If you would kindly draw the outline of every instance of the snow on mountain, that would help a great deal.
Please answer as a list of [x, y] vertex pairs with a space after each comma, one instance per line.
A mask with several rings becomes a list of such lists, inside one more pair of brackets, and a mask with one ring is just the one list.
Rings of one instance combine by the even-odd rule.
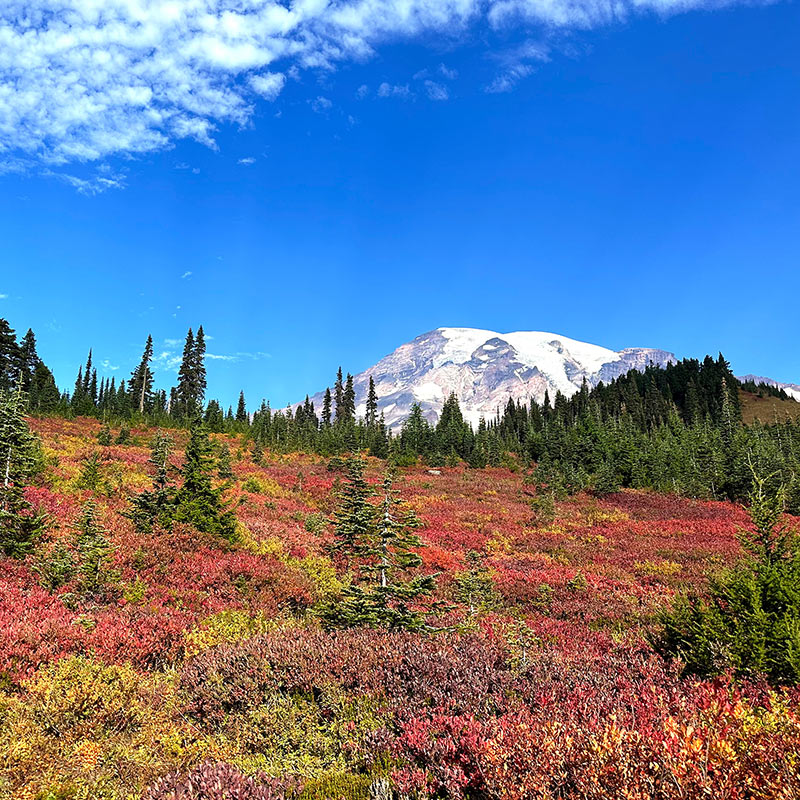
[[737, 377], [742, 382], [752, 381], [757, 384], [762, 383], [782, 389], [791, 397], [800, 402], [800, 385], [796, 384], [779, 382], [770, 378], [750, 374]]
[[[373, 377], [379, 399], [379, 406], [389, 427], [398, 427], [408, 415], [413, 403], [419, 403], [426, 417], [432, 422], [437, 421], [442, 405], [451, 392], [455, 392], [466, 419], [476, 426], [481, 417], [488, 419], [505, 406], [510, 398], [527, 402], [532, 398], [542, 401], [547, 390], [553, 398], [558, 390], [569, 397], [578, 391], [584, 378], [590, 386], [652, 363], [663, 365], [676, 360], [673, 354], [662, 350], [647, 348], [629, 348], [617, 351], [547, 332], [521, 331], [506, 334], [470, 328], [438, 328], [402, 345], [371, 368], [354, 377], [358, 415], [363, 417], [369, 378]], [[317, 409], [321, 409], [323, 392], [312, 398]]]

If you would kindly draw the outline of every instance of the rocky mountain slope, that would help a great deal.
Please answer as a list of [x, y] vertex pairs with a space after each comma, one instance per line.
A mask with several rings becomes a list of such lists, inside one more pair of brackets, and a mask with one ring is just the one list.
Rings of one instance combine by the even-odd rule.
[[[457, 395], [466, 419], [477, 425], [481, 417], [490, 418], [512, 398], [529, 402], [531, 397], [541, 402], [547, 390], [553, 398], [557, 390], [568, 396], [576, 392], [585, 378], [590, 386], [609, 380], [632, 369], [643, 369], [649, 362], [662, 365], [675, 360], [673, 353], [653, 348], [628, 348], [618, 351], [578, 341], [553, 333], [526, 331], [503, 333], [470, 328], [439, 328], [415, 338], [382, 359], [374, 366], [354, 377], [358, 415], [363, 415], [370, 375], [374, 380], [379, 398], [379, 406], [389, 427], [397, 427], [408, 415], [413, 403], [419, 403], [428, 419], [434, 423], [445, 400], [452, 391]], [[312, 398], [317, 409], [321, 409], [323, 394], [319, 393]]]

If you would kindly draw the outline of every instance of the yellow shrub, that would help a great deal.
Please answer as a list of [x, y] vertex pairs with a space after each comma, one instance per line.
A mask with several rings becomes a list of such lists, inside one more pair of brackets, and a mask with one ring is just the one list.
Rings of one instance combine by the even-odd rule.
[[6, 700], [0, 719], [0, 799], [7, 800], [66, 798], [70, 800], [123, 800], [138, 797], [141, 789], [156, 777], [199, 757], [189, 725], [177, 730], [173, 717], [175, 706], [174, 681], [170, 675], [142, 675], [129, 666], [109, 666], [88, 658], [76, 656], [47, 665], [25, 684], [23, 695]]
[[192, 656], [208, 648], [224, 643], [233, 643], [240, 642], [278, 627], [278, 621], [268, 618], [262, 611], [252, 614], [246, 610], [228, 609], [213, 615], [203, 620], [197, 626], [186, 633], [186, 656]]

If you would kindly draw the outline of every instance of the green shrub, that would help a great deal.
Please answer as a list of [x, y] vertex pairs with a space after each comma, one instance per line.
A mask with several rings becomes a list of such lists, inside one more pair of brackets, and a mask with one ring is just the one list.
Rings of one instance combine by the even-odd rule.
[[766, 675], [775, 684], [800, 684], [800, 549], [796, 533], [782, 522], [786, 494], [783, 487], [771, 493], [766, 490], [767, 480], [755, 476], [749, 511], [752, 529], [741, 531], [739, 539], [749, 556], [735, 567], [711, 578], [706, 596], [694, 594], [679, 597], [671, 610], [662, 615], [662, 625], [654, 640], [657, 649], [665, 654], [679, 656], [683, 661], [687, 672], [705, 676], [731, 670], [740, 675]]

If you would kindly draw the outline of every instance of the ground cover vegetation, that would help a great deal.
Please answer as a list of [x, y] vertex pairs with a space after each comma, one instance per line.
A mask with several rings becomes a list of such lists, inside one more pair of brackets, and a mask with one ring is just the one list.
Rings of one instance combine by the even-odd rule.
[[336, 420], [338, 386], [304, 447], [296, 441], [298, 411], [260, 414], [207, 414], [200, 331], [187, 339], [183, 390], [156, 408], [146, 350], [125, 397], [140, 401], [126, 410], [72, 407], [73, 394], [45, 410], [15, 362], [0, 390], [0, 535], [0, 797], [38, 800], [224, 798], [461, 798], [472, 800], [586, 798], [793, 798], [800, 795], [800, 555], [794, 422], [743, 426], [739, 411], [740, 390], [722, 358], [625, 376], [574, 398], [510, 408], [475, 432], [464, 425], [454, 400], [435, 427], [416, 416], [397, 437], [383, 432], [377, 412], [369, 422], [351, 417], [347, 378], [340, 379], [343, 416]]

